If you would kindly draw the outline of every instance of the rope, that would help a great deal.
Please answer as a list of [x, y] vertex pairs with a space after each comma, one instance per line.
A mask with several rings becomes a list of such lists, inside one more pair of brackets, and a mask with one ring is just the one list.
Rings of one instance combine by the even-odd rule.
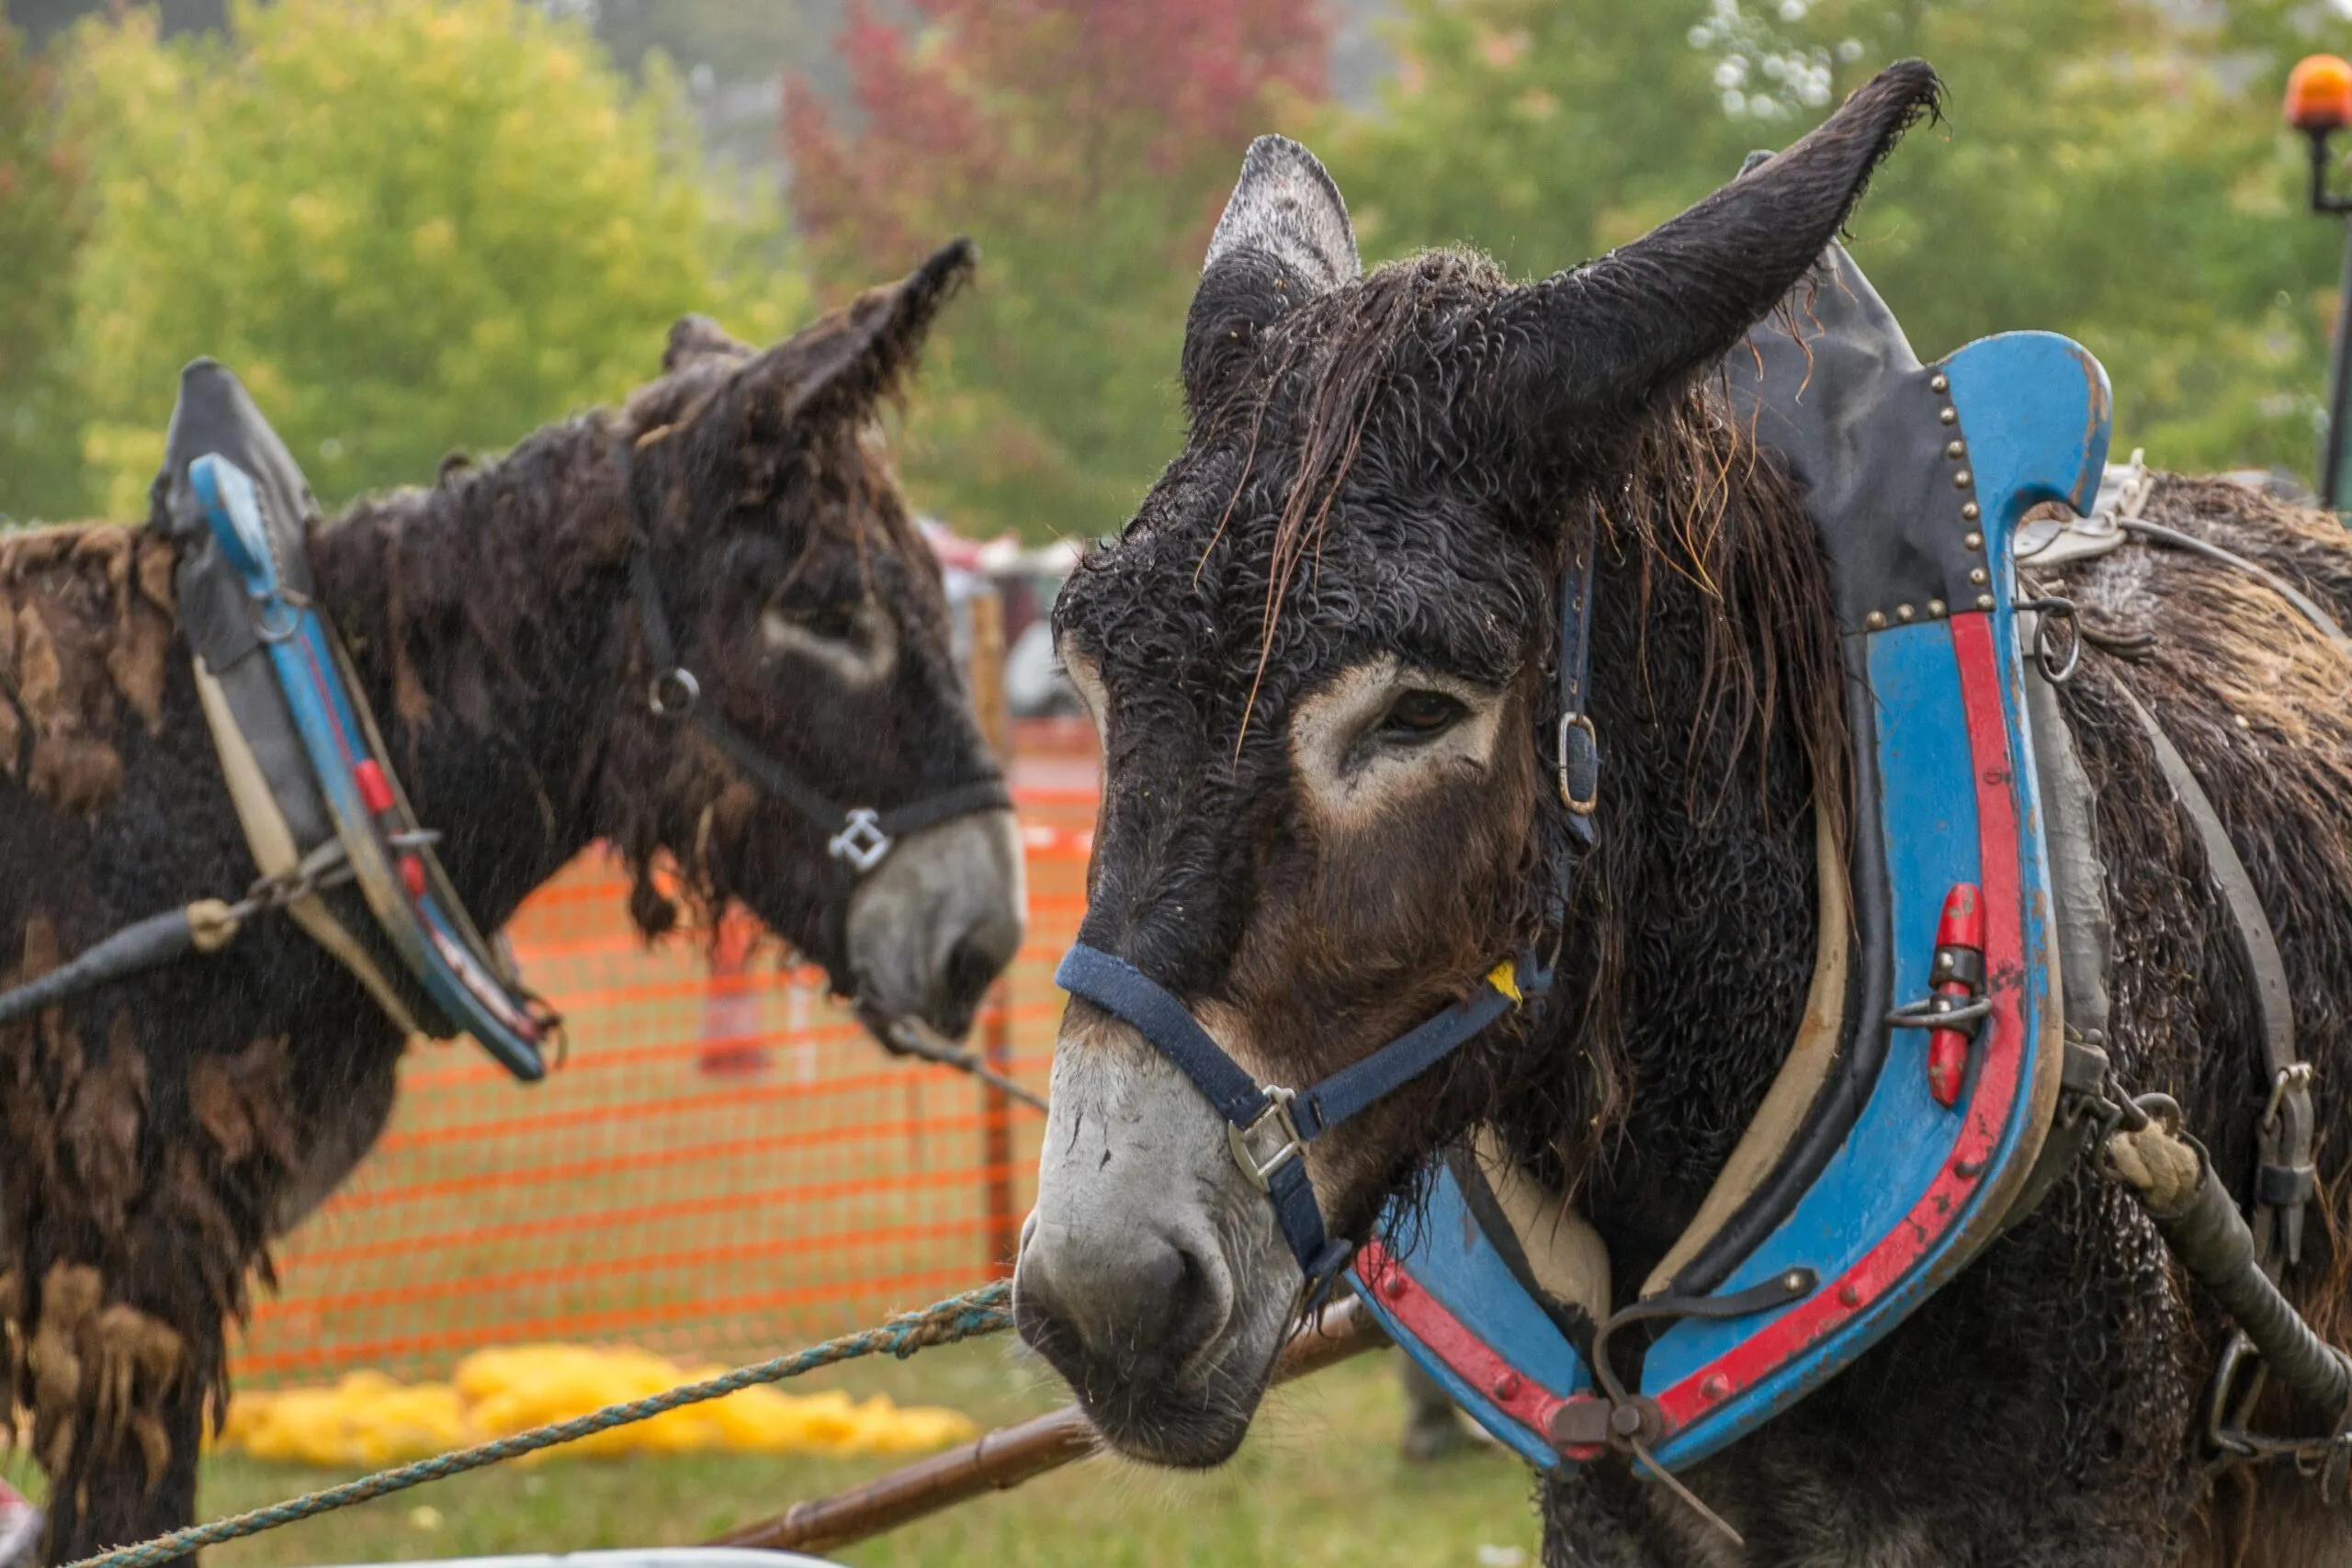
[[826, 1366], [886, 1352], [902, 1359], [922, 1348], [1002, 1331], [1011, 1325], [1009, 1282], [999, 1281], [866, 1329], [695, 1383], [375, 1473], [269, 1506], [78, 1560], [67, 1568], [155, 1568], [199, 1549], [270, 1530], [291, 1523], [652, 1417], [673, 1408], [719, 1398], [751, 1386], [789, 1379]]

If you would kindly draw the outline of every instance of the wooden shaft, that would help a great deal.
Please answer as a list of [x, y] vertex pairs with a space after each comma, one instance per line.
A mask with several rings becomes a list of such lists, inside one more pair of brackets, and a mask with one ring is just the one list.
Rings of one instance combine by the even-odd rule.
[[[982, 1107], [982, 1156], [987, 1256], [983, 1265], [992, 1278], [1009, 1275], [1018, 1248], [1020, 1218], [1015, 1192], [1010, 1102], [1003, 1091], [984, 1082], [980, 1089]], [[1009, 779], [1013, 766], [1012, 731], [1004, 682], [1005, 648], [1003, 602], [1001, 591], [989, 586], [967, 601], [971, 639], [969, 680], [975, 715], [986, 739]], [[981, 1012], [979, 1049], [983, 1061], [1000, 1074], [1010, 1075], [1012, 1000], [1007, 981], [1001, 977], [991, 986]]]
[[[799, 1502], [781, 1516], [749, 1525], [707, 1543], [715, 1546], [813, 1551], [853, 1544], [992, 1490], [1005, 1490], [1095, 1451], [1099, 1438], [1083, 1414], [1074, 1404], [1011, 1427], [992, 1430], [971, 1443], [933, 1456], [830, 1496]], [[1283, 1348], [1270, 1381], [1289, 1382], [1387, 1342], [1353, 1296], [1343, 1296], [1326, 1308], [1317, 1320], [1296, 1332]]]

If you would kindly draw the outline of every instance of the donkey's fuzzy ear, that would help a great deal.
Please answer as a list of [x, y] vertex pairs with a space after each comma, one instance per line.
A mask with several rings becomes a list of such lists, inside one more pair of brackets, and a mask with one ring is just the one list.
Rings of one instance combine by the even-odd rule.
[[833, 313], [759, 356], [743, 372], [742, 389], [751, 395], [747, 411], [757, 424], [781, 426], [865, 417], [876, 404], [898, 390], [915, 367], [924, 340], [944, 306], [973, 275], [978, 252], [969, 238], [958, 237], [941, 248], [905, 278], [865, 291], [844, 310]]
[[1913, 122], [1936, 114], [1941, 84], [1924, 61], [1892, 65], [1853, 94], [1836, 114], [1784, 152], [1747, 165], [1736, 180], [1643, 238], [1593, 263], [1503, 296], [1464, 325], [1501, 372], [1487, 391], [1493, 417], [1516, 424], [1541, 449], [1572, 458], [1605, 454], [1699, 373], [1721, 359], [1805, 274], [1843, 225], [1876, 166]]
[[1196, 413], [1210, 405], [1234, 369], [1248, 359], [1259, 331], [1288, 310], [1357, 276], [1362, 269], [1345, 202], [1325, 168], [1306, 148], [1282, 136], [1260, 136], [1248, 150], [1238, 181], [1215, 230], [1188, 320], [1182, 367], [1189, 400]]
[[665, 376], [698, 360], [713, 356], [740, 357], [751, 355], [751, 347], [729, 335], [709, 317], [698, 313], [683, 316], [671, 328], [662, 363], [662, 371]]

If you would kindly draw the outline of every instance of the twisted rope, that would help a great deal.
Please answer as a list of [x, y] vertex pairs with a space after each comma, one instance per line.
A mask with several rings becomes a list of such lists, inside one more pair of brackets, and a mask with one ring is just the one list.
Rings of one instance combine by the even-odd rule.
[[675, 1408], [722, 1397], [750, 1386], [783, 1381], [826, 1366], [886, 1352], [902, 1359], [922, 1348], [1001, 1331], [1011, 1325], [1009, 1282], [999, 1281], [867, 1329], [696, 1382], [375, 1473], [248, 1512], [83, 1558], [67, 1568], [155, 1568], [198, 1549], [274, 1529], [291, 1523], [652, 1417]]

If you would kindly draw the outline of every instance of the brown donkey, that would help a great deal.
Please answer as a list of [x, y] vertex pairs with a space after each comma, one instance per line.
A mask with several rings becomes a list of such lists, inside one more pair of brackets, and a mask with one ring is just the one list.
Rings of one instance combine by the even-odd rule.
[[[662, 375], [624, 404], [546, 428], [492, 462], [447, 465], [436, 485], [361, 502], [311, 538], [318, 599], [340, 632], [421, 819], [436, 829], [453, 885], [487, 930], [594, 840], [614, 843], [633, 869], [632, 914], [652, 934], [676, 914], [650, 877], [659, 856], [698, 906], [739, 899], [866, 1005], [959, 1033], [1023, 931], [1023, 868], [1009, 811], [967, 815], [905, 836], [867, 875], [849, 877], [811, 820], [764, 790], [699, 729], [650, 711], [651, 656], [630, 576], [631, 551], [646, 547], [680, 659], [735, 730], [824, 795], [890, 807], [996, 776], [950, 653], [940, 575], [898, 491], [876, 428], [877, 407], [911, 371], [927, 327], [973, 265], [960, 241], [911, 275], [761, 353], [690, 317], [673, 329]], [[223, 1324], [246, 1307], [249, 1273], [268, 1277], [266, 1245], [335, 1186], [375, 1140], [390, 1110], [402, 1037], [347, 971], [288, 921], [257, 921], [220, 955], [153, 971], [0, 1032], [0, 1307], [11, 1393], [33, 1414], [32, 1445], [51, 1481], [47, 1559], [55, 1562], [188, 1523], [203, 1421], [223, 1398]], [[43, 973], [132, 919], [245, 886], [255, 874], [200, 710], [172, 591], [175, 551], [158, 530], [97, 525], [16, 534], [0, 553], [0, 940], [10, 984]]]
[[[1484, 1125], [1521, 1175], [1589, 1217], [1622, 1308], [1697, 1212], [1795, 1038], [1816, 951], [1816, 813], [1847, 819], [1846, 731], [1827, 566], [1790, 479], [1750, 442], [1709, 372], [1812, 265], [1905, 126], [1935, 105], [1935, 77], [1917, 62], [1887, 71], [1796, 146], [1622, 252], [1537, 284], [1514, 287], [1475, 254], [1433, 252], [1361, 275], [1341, 197], [1305, 149], [1269, 138], [1253, 148], [1211, 247], [1183, 347], [1191, 437], [1117, 543], [1083, 564], [1056, 609], [1062, 654], [1102, 729], [1107, 767], [1082, 942], [1150, 976], [1262, 1085], [1317, 1082], [1468, 994], [1500, 958], [1560, 947], [1555, 990], [1308, 1148], [1313, 1193], [1332, 1235], [1359, 1242], [1433, 1153]], [[2141, 1212], [2080, 1169], [1903, 1326], [1801, 1404], [1688, 1472], [1690, 1487], [1746, 1536], [1742, 1550], [1617, 1459], [1543, 1483], [1549, 1563], [2132, 1564], [2213, 1558], [2226, 1540], [2276, 1563], [2352, 1561], [2352, 1517], [2289, 1475], [2215, 1489], [2199, 1398], [2223, 1333], [2210, 1302], [2178, 1278]], [[2063, 695], [2091, 784], [2115, 930], [2111, 1045], [2122, 1081], [2176, 1094], [2227, 1172], [2249, 1171], [2261, 1050], [2250, 988], [2199, 845], [2121, 694], [2159, 711], [2231, 829], [2277, 927], [2318, 1093], [2321, 1191], [2339, 1191], [2352, 1147], [2341, 1081], [2352, 1066], [2352, 718], [2344, 659], [2256, 581], [2191, 555], [2132, 547], [2069, 570], [2069, 589], [2101, 637]], [[1063, 1020], [1035, 1211], [1017, 1275], [1017, 1317], [1117, 1450], [1165, 1464], [1216, 1464], [1241, 1441], [1301, 1294], [1302, 1269], [1207, 1100], [1130, 1025], [1077, 1000]], [[2352, 606], [2352, 555], [2335, 521], [2213, 481], [2164, 479], [2146, 515], [2255, 558], [2343, 614]], [[1589, 704], [1601, 750], [1596, 844], [1582, 847], [1547, 776], [1558, 706], [1554, 604], [1569, 561], [1597, 548]], [[2336, 1333], [2351, 1251], [2334, 1207], [2287, 1283], [2324, 1332]]]

